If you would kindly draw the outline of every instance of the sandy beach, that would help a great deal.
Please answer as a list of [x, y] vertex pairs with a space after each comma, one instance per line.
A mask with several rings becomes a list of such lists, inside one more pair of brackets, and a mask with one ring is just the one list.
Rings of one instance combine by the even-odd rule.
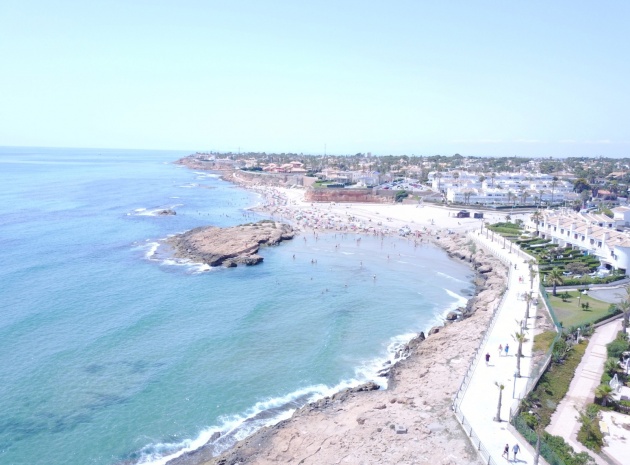
[[[308, 233], [331, 231], [350, 231], [368, 234], [398, 236], [402, 232], [409, 241], [432, 241], [457, 259], [464, 260], [477, 270], [477, 294], [468, 301], [464, 319], [432, 330], [429, 335], [420, 335], [407, 346], [407, 356], [389, 371], [389, 384], [387, 390], [357, 390], [345, 391], [301, 408], [289, 419], [258, 431], [218, 457], [213, 457], [212, 447], [205, 447], [173, 460], [168, 464], [219, 464], [223, 465], [288, 463], [303, 464], [411, 464], [431, 463], [446, 464], [478, 463], [479, 459], [451, 410], [452, 399], [488, 324], [492, 311], [505, 287], [506, 269], [496, 258], [470, 245], [465, 232], [481, 226], [479, 219], [457, 219], [453, 210], [433, 206], [389, 204], [314, 204], [304, 201], [304, 189], [253, 185], [241, 179], [231, 180], [260, 193], [264, 200], [256, 209], [288, 222]], [[503, 220], [504, 215], [494, 214], [485, 221]]]

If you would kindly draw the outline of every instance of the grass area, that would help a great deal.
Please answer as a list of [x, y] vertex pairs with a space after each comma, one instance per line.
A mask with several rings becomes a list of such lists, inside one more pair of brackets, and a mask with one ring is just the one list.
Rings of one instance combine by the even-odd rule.
[[[557, 296], [548, 295], [552, 307], [558, 319], [562, 324], [566, 328], [574, 326], [581, 326], [594, 321], [609, 314], [609, 310], [610, 304], [594, 298], [587, 294], [582, 294], [577, 291], [570, 291], [565, 302], [560, 296], [564, 293], [559, 291]], [[588, 309], [583, 309], [582, 304], [588, 303]], [[580, 298], [578, 302], [578, 295]]]
[[534, 335], [533, 352], [538, 352], [545, 353], [550, 347], [557, 334], [555, 331], [546, 331], [535, 336]]
[[[522, 401], [520, 414], [514, 420], [513, 424], [532, 446], [536, 443], [536, 436], [535, 429], [543, 430], [550, 423], [550, 419], [558, 404], [566, 394], [572, 379], [587, 347], [587, 340], [571, 346], [562, 338], [555, 343], [553, 360], [550, 366], [540, 379], [534, 390]], [[589, 463], [588, 456], [584, 453], [577, 453], [560, 436], [552, 436], [543, 431], [541, 439], [541, 454], [550, 464], [583, 465]], [[541, 343], [550, 337], [548, 333], [539, 334]]]
[[528, 397], [527, 401], [536, 405], [536, 410], [540, 419], [540, 423], [546, 427], [549, 424], [551, 416], [554, 412], [558, 404], [567, 393], [570, 383], [583, 356], [587, 346], [587, 341], [583, 341], [579, 344], [574, 344], [569, 351], [563, 363], [552, 363], [550, 367], [541, 378], [535, 389]]

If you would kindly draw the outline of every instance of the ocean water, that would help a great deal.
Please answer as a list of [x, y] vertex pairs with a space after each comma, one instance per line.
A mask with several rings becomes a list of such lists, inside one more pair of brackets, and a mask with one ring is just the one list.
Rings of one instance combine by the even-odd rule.
[[[183, 451], [201, 446], [216, 430], [223, 434], [215, 443], [217, 452], [262, 426], [288, 416], [303, 403], [368, 380], [384, 381], [376, 373], [415, 332], [428, 329], [447, 311], [463, 304], [472, 291], [471, 270], [430, 245], [418, 246], [401, 239], [334, 234], [305, 234], [275, 247], [260, 250], [265, 262], [255, 267], [215, 269], [171, 260], [156, 243], [163, 237], [203, 225], [228, 226], [265, 218], [247, 210], [261, 201], [259, 196], [222, 181], [212, 173], [200, 173], [170, 163], [189, 152], [22, 148], [0, 148], [0, 384], [0, 464], [78, 464], [161, 463]], [[174, 208], [175, 216], [157, 216], [156, 210]]]

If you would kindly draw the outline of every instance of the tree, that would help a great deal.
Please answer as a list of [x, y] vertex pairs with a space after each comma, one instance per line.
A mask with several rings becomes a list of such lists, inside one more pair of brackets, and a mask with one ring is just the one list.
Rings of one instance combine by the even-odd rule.
[[492, 182], [491, 187], [494, 187], [494, 180], [496, 176], [496, 173], [492, 172], [491, 174], [490, 172], [491, 184]]
[[507, 194], [508, 200], [508, 204], [511, 200], [513, 202], [513, 206], [515, 206], [517, 197], [512, 191], [508, 191], [508, 196]]
[[539, 225], [543, 217], [542, 213], [538, 210], [537, 210], [531, 215], [530, 219], [536, 224], [536, 234], [538, 237], [539, 231]]
[[607, 402], [611, 400], [612, 396], [613, 390], [611, 386], [607, 384], [601, 384], [596, 388], [595, 393], [596, 398], [601, 399], [602, 405], [604, 407], [606, 406]]
[[518, 343], [516, 356], [517, 360], [516, 372], [516, 376], [519, 377], [521, 376], [520, 371], [520, 363], [522, 356], [522, 344], [528, 341], [526, 337], [523, 333], [521, 328], [521, 332], [517, 332], [512, 335], [513, 339]]
[[578, 178], [574, 183], [574, 192], [578, 193], [582, 193], [584, 191], [589, 191], [589, 195], [592, 189], [591, 186], [586, 179], [582, 178]]
[[575, 274], [579, 275], [588, 273], [590, 270], [589, 266], [584, 263], [585, 262], [577, 261], [573, 261], [575, 262], [571, 262], [566, 265], [566, 270], [574, 274]]
[[526, 320], [529, 319], [529, 313], [531, 304], [534, 299], [532, 295], [532, 292], [530, 291], [525, 295], [526, 305], [526, 311], [525, 318]]
[[492, 420], [499, 422], [501, 422], [501, 414], [500, 414], [502, 402], [502, 391], [503, 391], [505, 387], [504, 385], [497, 382], [495, 382], [496, 387], [497, 386], [499, 390], [499, 394], [497, 412], [495, 418]]
[[533, 290], [533, 283], [535, 278], [538, 273], [534, 268], [536, 264], [535, 260], [531, 259], [533, 260], [530, 260], [528, 265], [529, 269], [530, 279], [530, 290]]
[[559, 268], [554, 268], [547, 274], [547, 283], [553, 285], [552, 295], [557, 297], [557, 291], [556, 293], [557, 285], [563, 284], [563, 277], [562, 273]]
[[609, 357], [606, 361], [604, 367], [604, 371], [607, 373], [612, 377], [617, 372], [619, 368], [618, 359], [617, 359], [613, 357]]
[[622, 326], [624, 333], [628, 326], [628, 322], [630, 315], [630, 285], [626, 285], [624, 288], [625, 294], [625, 299], [624, 299], [616, 305], [619, 310], [623, 313]]

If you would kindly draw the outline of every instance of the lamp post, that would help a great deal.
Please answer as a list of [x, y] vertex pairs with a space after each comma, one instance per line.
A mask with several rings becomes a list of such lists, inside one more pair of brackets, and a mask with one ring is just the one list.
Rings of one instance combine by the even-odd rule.
[[540, 451], [540, 427], [541, 429], [540, 421], [540, 416], [535, 412], [531, 410], [528, 413], [536, 418], [536, 427], [535, 425], [536, 439], [537, 437], [535, 451], [534, 460], [533, 464], [536, 465], [540, 464], [539, 463]]
[[580, 303], [581, 297], [578, 293], [577, 302], [578, 300], [578, 308], [580, 308]]
[[581, 328], [579, 326], [577, 329], [577, 343], [581, 342], [580, 341], [580, 332]]
[[516, 380], [518, 376], [518, 372], [516, 370], [513, 377], [514, 378], [513, 385], [513, 400], [515, 397], [515, 392]]

